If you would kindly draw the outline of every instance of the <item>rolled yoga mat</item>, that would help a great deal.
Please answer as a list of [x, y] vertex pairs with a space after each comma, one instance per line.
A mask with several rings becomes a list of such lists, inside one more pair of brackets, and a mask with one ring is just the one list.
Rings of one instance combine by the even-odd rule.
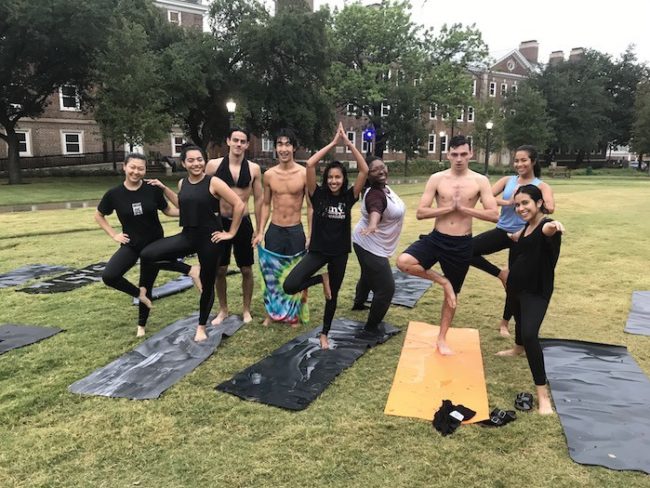
[[447, 334], [447, 343], [455, 354], [450, 356], [443, 356], [437, 352], [436, 341], [440, 327], [413, 321], [409, 323], [402, 351], [385, 409], [385, 414], [398, 416], [418, 418], [431, 421], [445, 398], [456, 405], [461, 404], [475, 411], [476, 415], [466, 423], [474, 423], [489, 418], [489, 409], [478, 329], [450, 328]]
[[632, 295], [632, 303], [624, 331], [631, 334], [643, 335], [650, 336], [650, 291], [634, 291]]
[[104, 261], [99, 263], [93, 264], [77, 270], [73, 270], [48, 280], [36, 283], [28, 287], [17, 290], [23, 292], [31, 294], [41, 294], [67, 292], [87, 285], [101, 281], [101, 276], [106, 264]]
[[2, 324], [0, 327], [0, 355], [10, 350], [29, 345], [50, 337], [62, 331], [60, 328], [50, 328], [12, 324]]
[[574, 461], [581, 464], [602, 466], [616, 470], [632, 470], [650, 473], [650, 456], [647, 449], [650, 444], [650, 381], [625, 348], [621, 346], [560, 339], [541, 339], [547, 375], [554, 403], [567, 440], [569, 454]]
[[240, 317], [230, 316], [218, 326], [207, 326], [208, 340], [198, 343], [193, 340], [199, 315], [195, 313], [168, 326], [149, 338], [135, 349], [102, 368], [97, 370], [87, 377], [71, 385], [68, 389], [73, 393], [139, 400], [154, 399], [212, 355], [223, 339], [232, 336], [244, 325]]
[[[410, 308], [414, 308], [417, 302], [432, 285], [432, 281], [422, 278], [404, 273], [393, 267], [392, 271], [395, 282], [395, 292], [390, 304], [398, 305]], [[371, 302], [373, 295], [371, 291], [366, 302]]]
[[31, 265], [26, 265], [6, 273], [0, 275], [0, 288], [4, 288], [21, 285], [33, 279], [52, 274], [59, 273], [70, 270], [70, 268], [65, 266], [34, 264]]
[[243, 399], [262, 403], [290, 410], [302, 410], [308, 407], [312, 401], [318, 397], [341, 372], [349, 367], [370, 348], [385, 342], [401, 330], [383, 322], [377, 332], [367, 332], [363, 330], [364, 323], [346, 319], [335, 319], [332, 324], [329, 335], [331, 350], [322, 350], [319, 344], [320, 326], [288, 342], [264, 359], [235, 375], [232, 379], [217, 385], [217, 390], [235, 395]]

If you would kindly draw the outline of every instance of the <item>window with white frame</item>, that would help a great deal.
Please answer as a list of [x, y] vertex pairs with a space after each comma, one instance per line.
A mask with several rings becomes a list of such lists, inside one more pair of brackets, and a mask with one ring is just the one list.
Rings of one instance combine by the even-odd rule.
[[440, 146], [442, 154], [447, 152], [447, 137], [446, 135], [440, 137]]
[[442, 108], [441, 119], [443, 120], [447, 120], [449, 117], [449, 109], [447, 105], [443, 105]]
[[68, 155], [83, 154], [83, 131], [61, 131], [62, 150], [64, 155]]
[[429, 110], [429, 116], [430, 120], [432, 120], [436, 119], [437, 109], [437, 104], [432, 104], [434, 105], [430, 105]]
[[458, 106], [457, 108], [458, 112], [458, 115], [456, 120], [459, 122], [463, 122], [464, 120], [464, 109], [462, 106]]
[[435, 153], [436, 151], [436, 134], [434, 133], [430, 133], [428, 139], [428, 153]]
[[351, 103], [348, 103], [346, 106], [346, 115], [351, 116], [356, 115], [355, 105]]
[[18, 141], [18, 146], [19, 156], [24, 157], [32, 157], [31, 136], [31, 130], [16, 130], [16, 133]]
[[512, 94], [516, 94], [518, 90], [518, 86], [515, 84], [514, 83], [511, 87], [511, 90]]
[[474, 109], [472, 106], [468, 106], [467, 109], [467, 122], [474, 122], [475, 118], [475, 114]]
[[[347, 136], [351, 143], [356, 146], [356, 133], [353, 131], [347, 131]], [[351, 149], [350, 148], [346, 146], [345, 151], [346, 153], [350, 153], [351, 151]]]
[[477, 81], [478, 80], [474, 79], [472, 81], [472, 96], [476, 96], [477, 94]]
[[388, 116], [390, 111], [390, 105], [386, 103], [382, 102], [381, 107], [381, 116], [384, 117]]
[[367, 154], [369, 151], [371, 147], [371, 143], [368, 141], [365, 140], [365, 138], [362, 142], [362, 152], [363, 154]]
[[171, 144], [172, 156], [176, 157], [180, 156], [183, 144], [187, 143], [185, 137], [181, 134], [175, 133], [171, 133]]
[[168, 10], [168, 21], [173, 24], [179, 25], [180, 27], [181, 23], [181, 13], [180, 11]]
[[270, 138], [268, 133], [264, 133], [261, 138], [262, 152], [272, 152], [274, 151], [274, 147], [272, 139]]
[[473, 149], [473, 136], [466, 136], [466, 141], [467, 139], [470, 149], [474, 150]]
[[78, 90], [76, 86], [72, 85], [64, 85], [59, 88], [60, 100], [60, 110], [65, 111], [80, 111], [80, 99]]
[[502, 83], [501, 86], [501, 96], [506, 96], [507, 94], [507, 90], [508, 86], [507, 83]]
[[496, 82], [490, 82], [489, 89], [489, 96], [492, 97], [496, 97]]

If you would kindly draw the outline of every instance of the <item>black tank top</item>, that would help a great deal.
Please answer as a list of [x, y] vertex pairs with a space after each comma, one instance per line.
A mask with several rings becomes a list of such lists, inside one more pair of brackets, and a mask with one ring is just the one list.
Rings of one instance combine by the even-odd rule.
[[221, 179], [230, 187], [247, 188], [250, 184], [251, 180], [251, 176], [248, 159], [243, 159], [238, 180], [235, 184], [229, 165], [229, 157], [226, 155], [219, 166], [214, 176], [215, 176]]
[[211, 176], [206, 175], [200, 182], [193, 184], [189, 182], [188, 178], [184, 178], [178, 196], [179, 200], [180, 226], [185, 227], [206, 227], [213, 231], [223, 230], [221, 219], [219, 213], [219, 200], [210, 193], [210, 186]]

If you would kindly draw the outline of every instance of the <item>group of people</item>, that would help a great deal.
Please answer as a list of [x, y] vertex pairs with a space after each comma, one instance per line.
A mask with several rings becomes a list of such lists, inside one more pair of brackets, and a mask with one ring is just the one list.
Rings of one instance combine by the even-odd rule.
[[[201, 147], [185, 145], [180, 156], [187, 175], [179, 181], [177, 193], [156, 179], [145, 179], [146, 159], [140, 154], [129, 154], [124, 163], [125, 181], [106, 193], [98, 206], [94, 219], [121, 246], [109, 261], [103, 276], [106, 284], [139, 299], [138, 337], [143, 335], [151, 306], [151, 291], [159, 269], [172, 270], [191, 276], [200, 292], [199, 315], [195, 341], [206, 340], [206, 325], [217, 294], [219, 309], [211, 324], [218, 325], [228, 316], [226, 277], [232, 251], [242, 275], [243, 322], [251, 322], [254, 248], [263, 243], [266, 249], [284, 256], [305, 253], [285, 278], [282, 289], [290, 295], [302, 292], [305, 301], [309, 287], [321, 284], [325, 300], [320, 345], [324, 349], [331, 347], [328, 338], [350, 252], [354, 249], [361, 271], [355, 290], [353, 310], [365, 309], [370, 290], [373, 294], [365, 327], [370, 332], [378, 329], [388, 310], [396, 287], [389, 260], [398, 246], [406, 209], [400, 197], [387, 184], [388, 169], [380, 158], [364, 158], [340, 123], [330, 143], [310, 157], [305, 167], [294, 161], [298, 143], [291, 129], [280, 129], [274, 140], [278, 163], [262, 174], [260, 166], [244, 158], [250, 139], [245, 129], [233, 128], [226, 139], [229, 154], [222, 158], [208, 161]], [[469, 162], [473, 155], [470, 141], [462, 135], [450, 139], [448, 154], [450, 168], [430, 176], [416, 212], [417, 219], [435, 219], [434, 229], [413, 243], [396, 259], [399, 270], [440, 284], [444, 294], [437, 347], [440, 355], [454, 354], [446, 339], [470, 264], [499, 278], [507, 291], [500, 331], [509, 336], [508, 319], [515, 318], [515, 347], [498, 353], [503, 356], [526, 354], [537, 390], [540, 413], [552, 413], [538, 333], [553, 291], [554, 273], [564, 229], [561, 223], [546, 218], [555, 209], [551, 188], [540, 180], [537, 154], [533, 146], [522, 146], [515, 152], [515, 175], [499, 179], [491, 188], [488, 178], [469, 169]], [[317, 167], [338, 144], [353, 155], [358, 170], [353, 184], [349, 185], [346, 167], [338, 160], [326, 163], [320, 185], [317, 180]], [[157, 210], [169, 216], [178, 216], [182, 232], [165, 239]], [[501, 269], [488, 262], [483, 256], [509, 248], [508, 268]], [[472, 218], [496, 222], [496, 228], [472, 238]], [[141, 263], [138, 287], [123, 277], [139, 258]], [[361, 198], [360, 220], [352, 230], [351, 208]], [[105, 217], [115, 211], [123, 227], [118, 233]], [[181, 258], [196, 252], [199, 266], [188, 266]], [[247, 211], [252, 195], [256, 227]], [[302, 213], [306, 203], [308, 232], [303, 230]], [[431, 269], [438, 261], [442, 274]], [[272, 319], [267, 315], [265, 325]]]

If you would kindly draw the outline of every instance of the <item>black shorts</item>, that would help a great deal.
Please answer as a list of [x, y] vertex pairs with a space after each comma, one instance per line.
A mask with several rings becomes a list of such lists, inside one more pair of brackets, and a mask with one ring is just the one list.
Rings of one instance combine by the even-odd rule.
[[306, 239], [302, 224], [286, 227], [282, 227], [271, 223], [268, 228], [265, 235], [265, 248], [270, 251], [285, 256], [291, 256], [299, 253], [305, 250], [305, 243]]
[[421, 235], [419, 240], [410, 245], [404, 252], [414, 257], [424, 269], [429, 269], [437, 262], [439, 262], [444, 275], [451, 283], [455, 292], [460, 293], [462, 286], [473, 256], [472, 235], [458, 236], [451, 236], [433, 230], [429, 235]]
[[[239, 268], [251, 266], [254, 262], [254, 251], [252, 246], [253, 228], [250, 216], [246, 215], [242, 219], [238, 232], [232, 240], [222, 241], [222, 252], [219, 266], [228, 266], [230, 263], [231, 251], [234, 247], [235, 262]], [[231, 219], [222, 217], [224, 231], [229, 231], [232, 223]]]

